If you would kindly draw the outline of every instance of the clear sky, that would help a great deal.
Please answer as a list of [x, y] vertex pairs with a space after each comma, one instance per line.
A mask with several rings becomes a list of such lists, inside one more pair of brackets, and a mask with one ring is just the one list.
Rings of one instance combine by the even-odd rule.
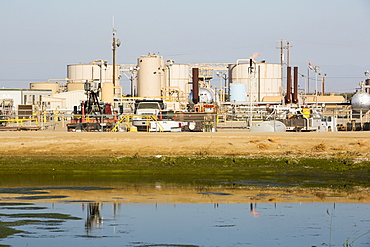
[[123, 44], [117, 50], [117, 63], [136, 63], [138, 57], [152, 52], [161, 54], [166, 60], [171, 59], [178, 63], [232, 63], [241, 58], [249, 58], [255, 51], [262, 55], [256, 60], [263, 59], [272, 63], [279, 63], [279, 53], [277, 40], [290, 40], [290, 62], [292, 66], [299, 66], [299, 73], [306, 75], [309, 60], [314, 65], [319, 65], [322, 72], [327, 74], [327, 91], [338, 92], [352, 92], [365, 77], [363, 72], [370, 69], [370, 0], [222, 0], [103, 0], [0, 0], [0, 87], [19, 88], [29, 88], [29, 82], [42, 82], [51, 79], [62, 79], [67, 77], [67, 64], [86, 63], [99, 59], [112, 61], [112, 52], [111, 48], [113, 15], [117, 36]]

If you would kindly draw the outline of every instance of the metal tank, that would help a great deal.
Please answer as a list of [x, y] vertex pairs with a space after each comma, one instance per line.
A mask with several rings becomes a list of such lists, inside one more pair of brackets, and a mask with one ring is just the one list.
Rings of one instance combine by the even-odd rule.
[[369, 94], [365, 92], [359, 91], [351, 98], [351, 103], [352, 109], [356, 110], [357, 111], [364, 110], [366, 111], [370, 109], [370, 94]]
[[250, 127], [250, 132], [286, 132], [286, 125], [283, 123], [279, 121], [274, 120], [272, 121], [267, 121], [257, 122], [253, 122], [251, 128]]
[[141, 56], [138, 60], [138, 65], [139, 69], [137, 77], [137, 97], [160, 97], [162, 96], [161, 92], [162, 86], [165, 82], [165, 75], [164, 71], [165, 71], [164, 61], [162, 57], [154, 54], [150, 54], [146, 56]]
[[261, 63], [253, 62], [253, 68], [254, 69], [250, 70], [250, 64], [249, 59], [240, 61], [238, 60], [236, 64], [229, 64], [229, 81], [232, 82], [234, 81], [246, 84], [246, 89], [247, 101], [250, 101], [249, 95], [251, 95], [253, 101], [262, 101], [263, 97], [268, 96], [281, 96], [282, 89], [281, 70], [281, 64]]
[[101, 100], [104, 102], [108, 103], [112, 103], [113, 105], [114, 101], [113, 88], [113, 83], [111, 82], [105, 82], [104, 84], [103, 82], [102, 91]]
[[[71, 83], [83, 83], [87, 81], [92, 82], [99, 83], [100, 81], [104, 83], [105, 82], [113, 82], [113, 65], [109, 65], [105, 66], [105, 65], [100, 66], [96, 63], [90, 63], [88, 64], [83, 64], [67, 65], [67, 76]], [[119, 67], [120, 66], [116, 65], [116, 73], [115, 77], [116, 85], [119, 85]]]
[[169, 73], [169, 87], [167, 91], [171, 90], [174, 91], [179, 90], [180, 95], [188, 95], [189, 93], [189, 65], [187, 64], [172, 64], [174, 65], [170, 66]]
[[[218, 101], [218, 98], [213, 89], [209, 88], [199, 88], [199, 103], [210, 103]], [[188, 98], [191, 103], [193, 100], [193, 92], [191, 92]]]
[[243, 102], [247, 101], [246, 90], [246, 84], [239, 82], [234, 82], [230, 84], [230, 89], [229, 93], [230, 98], [230, 102]]
[[30, 83], [30, 89], [36, 90], [40, 89], [51, 90], [53, 95], [60, 92], [60, 87], [59, 83], [43, 82], [40, 83]]

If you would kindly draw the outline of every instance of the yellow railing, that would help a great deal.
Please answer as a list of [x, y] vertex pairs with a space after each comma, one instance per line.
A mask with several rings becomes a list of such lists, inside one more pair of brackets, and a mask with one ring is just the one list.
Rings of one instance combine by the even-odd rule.
[[148, 133], [149, 131], [149, 122], [151, 121], [155, 121], [158, 127], [160, 132], [163, 132], [164, 128], [163, 127], [158, 121], [158, 117], [155, 115], [123, 115], [121, 118], [112, 129], [111, 132], [116, 132], [120, 124], [126, 120], [126, 124], [129, 125], [130, 119], [137, 117], [138, 118], [143, 118], [146, 120], [148, 128], [147, 129]]

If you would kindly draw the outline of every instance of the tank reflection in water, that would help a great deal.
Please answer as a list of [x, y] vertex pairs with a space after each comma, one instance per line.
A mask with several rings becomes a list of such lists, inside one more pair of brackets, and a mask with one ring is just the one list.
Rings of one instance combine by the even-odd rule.
[[39, 203], [35, 204], [25, 203], [0, 203], [0, 245], [25, 246], [141, 246], [310, 246], [346, 246], [361, 247], [370, 246], [370, 204], [337, 203], [291, 203], [205, 204], [167, 204], [145, 203], [130, 204], [92, 203], [85, 203], [47, 204]]

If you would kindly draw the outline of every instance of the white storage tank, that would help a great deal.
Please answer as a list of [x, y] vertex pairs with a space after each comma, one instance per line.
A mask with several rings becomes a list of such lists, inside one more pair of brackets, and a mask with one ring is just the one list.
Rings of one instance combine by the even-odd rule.
[[162, 97], [161, 92], [162, 86], [165, 82], [165, 74], [164, 61], [162, 57], [154, 54], [150, 54], [146, 56], [141, 56], [138, 60], [138, 65], [139, 69], [137, 79], [137, 97]]
[[[211, 88], [199, 88], [199, 103], [212, 103], [218, 101], [219, 99], [216, 94], [214, 90]], [[193, 96], [193, 91], [189, 94], [188, 98], [190, 102], [192, 102]]]
[[286, 128], [285, 124], [279, 121], [273, 120], [271, 121], [253, 122], [251, 128], [250, 127], [250, 132], [286, 132]]
[[[250, 73], [250, 66], [249, 62], [243, 62], [229, 65], [229, 73], [231, 78], [230, 81], [235, 81], [246, 84], [246, 89], [247, 101], [250, 100], [249, 96], [251, 95], [253, 101], [262, 101], [263, 97], [268, 96], [281, 96], [282, 92], [281, 66], [280, 64], [264, 63], [254, 63], [253, 70], [253, 74]], [[249, 83], [252, 78], [251, 84]]]
[[[91, 81], [100, 82], [100, 79], [103, 83], [106, 82], [113, 82], [113, 65], [101, 66], [101, 67], [96, 63], [91, 63], [87, 64], [81, 64], [67, 65], [67, 76], [71, 83], [83, 83], [87, 81]], [[119, 67], [120, 66], [116, 65], [116, 70], [115, 81], [116, 85], [120, 85], [119, 72]]]
[[106, 102], [113, 104], [114, 102], [113, 84], [112, 82], [105, 82], [102, 87], [102, 94], [101, 99], [102, 101], [108, 103]]
[[230, 84], [230, 102], [243, 102], [247, 101], [246, 92], [247, 92], [246, 88], [246, 84], [239, 82], [234, 82]]
[[173, 64], [170, 68], [169, 76], [170, 78], [170, 82], [169, 89], [175, 90], [179, 90], [180, 94], [185, 96], [190, 93], [188, 91], [189, 80], [190, 76], [189, 75], [189, 65], [187, 64]]
[[41, 83], [30, 83], [30, 89], [34, 90], [43, 89], [51, 90], [53, 95], [60, 92], [60, 87], [59, 83], [43, 82], [39, 82]]

